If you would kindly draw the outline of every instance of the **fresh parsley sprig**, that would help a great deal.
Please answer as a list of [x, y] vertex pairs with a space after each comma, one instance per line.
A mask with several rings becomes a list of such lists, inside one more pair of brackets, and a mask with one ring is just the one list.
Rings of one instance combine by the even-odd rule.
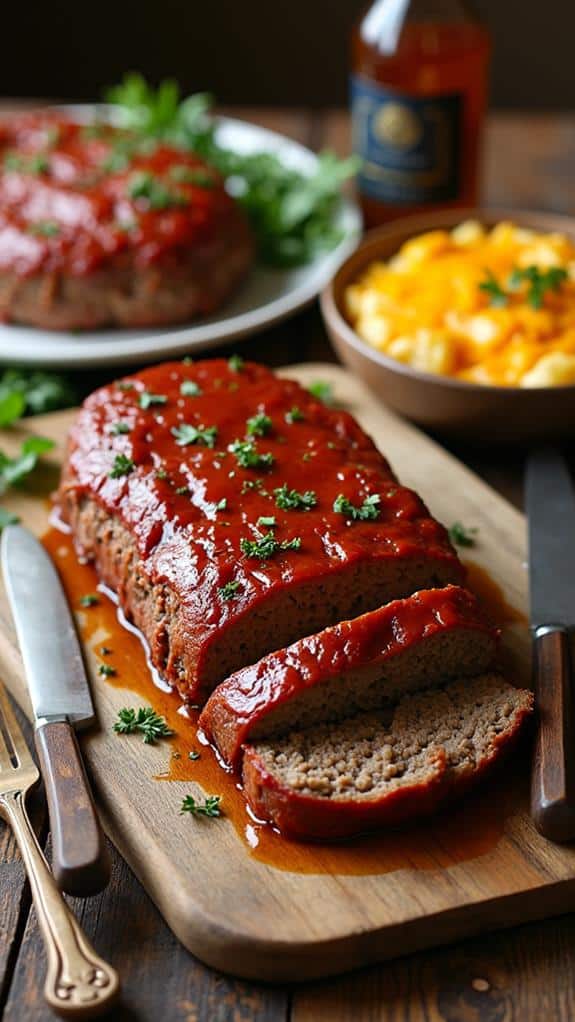
[[221, 796], [217, 795], [211, 795], [207, 796], [203, 803], [198, 801], [191, 795], [186, 795], [182, 801], [180, 810], [180, 814], [188, 813], [192, 816], [214, 818], [222, 816], [221, 803]]
[[457, 520], [451, 526], [448, 531], [451, 542], [455, 545], [463, 547], [473, 547], [476, 542], [476, 536], [479, 530], [475, 527], [467, 527]]
[[267, 560], [279, 552], [301, 549], [301, 537], [295, 537], [290, 540], [278, 541], [271, 530], [265, 534], [260, 536], [253, 541], [243, 537], [240, 541], [240, 547], [245, 556], [251, 559]]
[[373, 521], [378, 519], [380, 512], [380, 505], [381, 499], [379, 494], [372, 494], [365, 498], [361, 505], [355, 505], [347, 498], [343, 494], [339, 494], [333, 504], [333, 508], [334, 512], [341, 514], [354, 521]]
[[191, 424], [185, 423], [181, 423], [178, 427], [173, 427], [171, 431], [176, 440], [177, 446], [200, 445], [210, 448], [214, 448], [218, 434], [218, 430], [216, 426], [208, 427], [201, 425], [197, 427]]
[[4, 452], [0, 450], [0, 496], [10, 487], [20, 485], [26, 477], [30, 475], [36, 467], [41, 456], [54, 448], [54, 442], [46, 438], [34, 436], [29, 436], [22, 442], [20, 453], [15, 457], [10, 457]]
[[158, 740], [172, 736], [175, 732], [168, 727], [166, 720], [151, 707], [141, 707], [137, 709], [125, 707], [118, 712], [118, 720], [114, 723], [113, 730], [119, 734], [125, 734], [142, 733], [144, 744], [155, 744]]
[[274, 490], [275, 503], [280, 510], [309, 510], [317, 505], [317, 497], [315, 492], [310, 490], [299, 492], [294, 489], [289, 489], [286, 483]]

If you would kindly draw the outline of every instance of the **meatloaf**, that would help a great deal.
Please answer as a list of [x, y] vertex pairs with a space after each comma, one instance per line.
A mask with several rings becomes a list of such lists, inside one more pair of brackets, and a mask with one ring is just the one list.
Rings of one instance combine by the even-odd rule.
[[412, 821], [437, 809], [443, 802], [463, 793], [490, 769], [515, 740], [532, 709], [532, 693], [514, 688], [498, 675], [488, 674], [452, 681], [441, 689], [403, 695], [395, 709], [364, 713], [336, 724], [320, 724], [277, 738], [246, 746], [243, 762], [243, 784], [249, 804], [256, 817], [270, 822], [285, 835], [306, 839], [336, 839], [380, 827]]
[[240, 763], [243, 745], [321, 723], [340, 720], [360, 712], [395, 704], [402, 694], [446, 682], [450, 678], [477, 675], [491, 666], [496, 652], [497, 632], [487, 621], [474, 596], [462, 588], [452, 586], [417, 593], [303, 639], [234, 674], [215, 689], [202, 712], [198, 725], [217, 748], [225, 763], [237, 769]]
[[265, 368], [235, 359], [160, 365], [96, 391], [86, 400], [71, 430], [58, 501], [82, 555], [93, 561], [102, 580], [116, 592], [124, 612], [140, 629], [149, 644], [152, 663], [185, 700], [198, 704], [229, 674], [306, 635], [421, 589], [462, 582], [464, 571], [443, 527], [431, 517], [419, 496], [399, 484], [387, 462], [348, 413], [326, 407], [295, 382], [281, 379]]
[[215, 311], [235, 289], [253, 262], [254, 246], [244, 213], [227, 193], [221, 175], [192, 154], [150, 138], [143, 138], [109, 124], [80, 124], [51, 112], [5, 118], [0, 123], [0, 319], [57, 330], [94, 328], [112, 325], [142, 327], [175, 323]]

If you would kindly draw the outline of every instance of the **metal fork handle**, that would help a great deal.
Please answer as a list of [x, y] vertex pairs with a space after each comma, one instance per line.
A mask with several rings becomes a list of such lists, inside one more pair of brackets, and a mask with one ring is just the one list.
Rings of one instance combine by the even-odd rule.
[[30, 884], [35, 908], [47, 951], [48, 965], [44, 994], [51, 1008], [60, 1015], [69, 1018], [89, 1018], [101, 1013], [113, 1002], [119, 992], [119, 979], [114, 969], [100, 958], [91, 946], [65, 902], [57, 887], [30, 823], [25, 806], [24, 793], [19, 790], [0, 796], [0, 810], [13, 829], [25, 866]]

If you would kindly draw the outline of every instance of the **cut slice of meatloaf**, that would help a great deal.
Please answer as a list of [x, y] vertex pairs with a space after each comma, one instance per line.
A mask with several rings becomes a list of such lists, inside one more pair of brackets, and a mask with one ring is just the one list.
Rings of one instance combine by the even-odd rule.
[[451, 586], [417, 593], [303, 639], [234, 674], [214, 690], [198, 723], [228, 765], [238, 768], [243, 744], [322, 722], [340, 720], [355, 713], [392, 704], [405, 692], [441, 685], [451, 678], [480, 674], [491, 666], [496, 650], [497, 632], [488, 622], [474, 595], [462, 588]]
[[201, 702], [218, 682], [236, 670], [305, 635], [420, 589], [461, 582], [464, 571], [443, 527], [431, 518], [419, 496], [398, 484], [387, 462], [348, 413], [326, 407], [295, 382], [278, 378], [264, 367], [234, 359], [160, 365], [97, 391], [86, 400], [71, 431], [58, 501], [82, 555], [93, 561], [102, 580], [118, 594], [120, 606], [148, 640], [153, 665], [189, 702]]
[[492, 767], [514, 740], [532, 710], [533, 698], [529, 691], [515, 689], [498, 675], [488, 674], [454, 681], [442, 689], [403, 696], [394, 711], [365, 713], [337, 724], [324, 724], [297, 731], [288, 736], [246, 746], [243, 762], [243, 784], [249, 805], [257, 818], [268, 821], [284, 834], [301, 839], [335, 839], [416, 819], [437, 809], [441, 803], [464, 792]]

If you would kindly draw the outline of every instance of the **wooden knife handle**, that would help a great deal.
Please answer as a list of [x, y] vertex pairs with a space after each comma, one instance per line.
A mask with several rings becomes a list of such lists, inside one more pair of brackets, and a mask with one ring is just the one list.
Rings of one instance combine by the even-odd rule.
[[74, 730], [67, 721], [42, 723], [35, 731], [35, 742], [47, 795], [53, 850], [52, 868], [59, 888], [69, 894], [82, 897], [94, 894], [106, 887], [110, 873], [109, 859]]
[[534, 685], [539, 718], [534, 755], [531, 789], [531, 814], [537, 828], [548, 839], [558, 842], [565, 842], [575, 839], [575, 723], [573, 719], [574, 697], [573, 699], [570, 647], [568, 633], [562, 628], [548, 627], [536, 633], [534, 641]]

